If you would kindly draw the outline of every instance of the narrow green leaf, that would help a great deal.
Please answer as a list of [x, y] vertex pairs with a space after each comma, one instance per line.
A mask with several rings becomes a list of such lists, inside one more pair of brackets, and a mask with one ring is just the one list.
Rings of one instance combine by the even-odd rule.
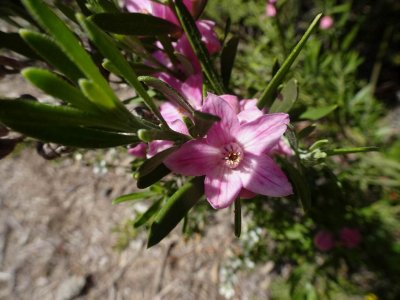
[[221, 119], [217, 116], [216, 116], [206, 113], [199, 111], [195, 111], [193, 114], [195, 125], [190, 131], [191, 135], [196, 138], [204, 136], [215, 122], [219, 121]]
[[239, 42], [239, 38], [237, 37], [232, 37], [224, 46], [222, 50], [221, 57], [221, 73], [222, 79], [225, 89], [228, 89], [230, 79], [238, 47]]
[[82, 26], [86, 31], [91, 39], [97, 46], [101, 52], [115, 67], [118, 71], [121, 76], [132, 86], [143, 99], [148, 107], [159, 119], [163, 123], [166, 128], [169, 128], [166, 122], [163, 118], [152, 98], [150, 98], [142, 85], [137, 78], [137, 76], [134, 71], [121, 53], [118, 49], [111, 37], [109, 36], [99, 28], [93, 22], [88, 19], [86, 19], [81, 15], [77, 15], [78, 20]]
[[139, 76], [138, 80], [145, 83], [145, 84], [154, 88], [160, 92], [167, 98], [172, 101], [173, 101], [184, 109], [191, 114], [195, 111], [194, 110], [193, 108], [189, 103], [179, 92], [174, 89], [169, 85], [163, 81], [153, 77], [147, 76]]
[[231, 22], [232, 22], [230, 17], [228, 17], [226, 21], [224, 30], [224, 34], [222, 42], [222, 44], [225, 44], [226, 38], [227, 38], [229, 33], [230, 33], [231, 26]]
[[36, 68], [30, 67], [32, 68], [27, 68], [22, 71], [22, 75], [34, 85], [49, 95], [62, 100], [76, 107], [89, 112], [92, 111], [96, 111], [96, 107], [84, 96], [80, 90], [71, 85], [67, 82], [58, 76], [51, 72], [43, 69]]
[[145, 191], [143, 192], [137, 192], [124, 195], [120, 196], [116, 198], [112, 201], [112, 204], [117, 204], [129, 201], [138, 201], [147, 199], [154, 196], [156, 194], [153, 192], [149, 191]]
[[177, 58], [182, 69], [185, 74], [189, 76], [192, 75], [195, 71], [192, 62], [184, 55], [180, 53], [175, 51], [174, 54], [176, 58]]
[[306, 119], [315, 121], [320, 119], [326, 116], [335, 110], [338, 106], [336, 105], [329, 105], [331, 106], [312, 108], [312, 107], [307, 109], [304, 113], [301, 114], [299, 118], [302, 119]]
[[114, 111], [115, 109], [114, 101], [112, 101], [108, 95], [104, 93], [103, 92], [98, 85], [96, 85], [93, 81], [85, 79], [80, 79], [79, 81], [79, 85], [83, 93], [87, 98], [91, 100], [91, 102], [103, 108], [103, 110], [108, 111]]
[[79, 126], [88, 126], [101, 128], [109, 130], [116, 130], [115, 126], [104, 121], [104, 119], [95, 114], [81, 111], [75, 108], [64, 106], [57, 106], [45, 104], [39, 102], [26, 100], [0, 100], [0, 120], [6, 124], [9, 123], [18, 123], [35, 126], [38, 124], [48, 126], [55, 125], [66, 126], [64, 125]]
[[305, 33], [286, 59], [278, 71], [273, 77], [265, 89], [262, 93], [257, 104], [257, 106], [261, 109], [265, 107], [270, 107], [274, 99], [278, 87], [283, 81], [291, 66], [292, 65], [304, 46], [307, 40], [313, 31], [317, 26], [323, 14], [318, 14], [314, 19], [309, 27]]
[[204, 177], [197, 177], [186, 183], [169, 198], [165, 204], [160, 210], [151, 226], [149, 234], [147, 247], [149, 248], [157, 244], [173, 230], [176, 226], [185, 216], [188, 212], [199, 200], [203, 194], [204, 190]]
[[140, 140], [141, 140], [145, 142], [150, 142], [156, 140], [160, 140], [181, 141], [186, 141], [190, 140], [190, 137], [184, 134], [182, 134], [178, 132], [173, 131], [153, 130], [140, 129], [137, 134]]
[[164, 160], [178, 148], [178, 147], [175, 146], [167, 149], [158, 153], [154, 156], [151, 158], [145, 161], [141, 166], [138, 171], [139, 175], [139, 178], [143, 176], [147, 175], [154, 171], [158, 166], [162, 164]]
[[71, 125], [46, 125], [35, 123], [35, 125], [14, 122], [10, 121], [11, 122], [5, 122], [6, 125], [18, 132], [42, 141], [55, 143], [73, 147], [94, 149], [99, 148], [109, 148], [119, 146], [127, 145], [138, 142], [137, 138], [135, 136], [100, 130]]
[[77, 23], [77, 21], [75, 15], [76, 12], [75, 11], [70, 5], [68, 5], [61, 0], [56, 0], [55, 3], [56, 7], [69, 19], [74, 22]]
[[324, 145], [328, 144], [329, 142], [329, 140], [327, 139], [323, 139], [319, 140], [315, 142], [309, 147], [309, 151], [312, 151], [319, 148]]
[[170, 34], [174, 35], [180, 32], [180, 28], [174, 24], [168, 21], [151, 15], [138, 13], [100, 13], [92, 16], [91, 19], [102, 29], [108, 32], [119, 34], [129, 35], [150, 36], [163, 35]]
[[25, 6], [32, 15], [45, 30], [52, 36], [63, 51], [75, 64], [87, 78], [91, 80], [102, 91], [104, 95], [101, 99], [107, 98], [115, 104], [111, 107], [116, 107], [119, 115], [122, 117], [128, 118], [130, 114], [128, 110], [121, 104], [111, 88], [94, 63], [90, 56], [82, 46], [77, 38], [71, 30], [67, 26], [48, 6], [45, 2], [33, 0], [22, 0]]
[[160, 200], [155, 201], [144, 213], [136, 218], [133, 224], [134, 228], [137, 228], [143, 225], [149, 221], [159, 210], [162, 203], [162, 199], [158, 199]]
[[234, 207], [235, 205], [234, 212], [234, 219], [235, 235], [238, 239], [240, 237], [241, 233], [241, 200], [238, 198], [235, 202]]
[[339, 155], [353, 153], [358, 153], [380, 151], [379, 147], [369, 146], [371, 147], [363, 147], [345, 148], [341, 148], [330, 150], [324, 151], [326, 152], [328, 156]]
[[27, 44], [19, 35], [18, 33], [7, 33], [0, 31], [0, 49], [5, 48], [20, 54], [29, 58], [36, 59], [40, 58], [38, 56]]
[[52, 142], [74, 147], [89, 148], [105, 148], [131, 144], [139, 141], [136, 136], [112, 132], [106, 129], [102, 130], [93, 128], [83, 127], [84, 126], [98, 127], [99, 128], [105, 125], [103, 121], [96, 116], [91, 115], [69, 107], [53, 106], [27, 100], [0, 100], [0, 121], [9, 127], [21, 133], [46, 142]]
[[276, 99], [275, 100], [272, 105], [269, 111], [270, 113], [281, 112], [288, 113], [291, 109], [298, 98], [298, 87], [297, 80], [293, 79], [290, 79], [284, 86], [281, 93], [281, 96]]
[[163, 178], [171, 172], [165, 165], [161, 163], [161, 164], [157, 165], [152, 171], [144, 175], [139, 175], [139, 177], [137, 181], [137, 186], [139, 189], [143, 189], [149, 187]]
[[299, 140], [309, 136], [316, 128], [316, 124], [311, 124], [313, 125], [310, 125], [302, 129], [297, 135]]
[[219, 77], [214, 68], [207, 49], [204, 44], [201, 40], [201, 36], [193, 18], [181, 0], [174, 1], [170, 0], [170, 3], [174, 8], [181, 25], [184, 30], [192, 48], [196, 54], [199, 60], [202, 67], [204, 73], [214, 91], [218, 94], [224, 94], [224, 89]]
[[53, 66], [70, 79], [74, 82], [77, 82], [79, 79], [84, 77], [83, 73], [79, 69], [64, 53], [56, 43], [50, 37], [40, 33], [31, 31], [26, 29], [21, 29], [19, 32], [21, 36], [30, 47], [39, 55], [46, 61]]
[[293, 183], [294, 187], [295, 194], [300, 201], [302, 207], [304, 211], [304, 212], [308, 212], [310, 208], [311, 204], [311, 194], [309, 186], [305, 176], [298, 170], [294, 167], [293, 167], [291, 163], [284, 161], [285, 163], [284, 165], [287, 172], [287, 174], [291, 182]]

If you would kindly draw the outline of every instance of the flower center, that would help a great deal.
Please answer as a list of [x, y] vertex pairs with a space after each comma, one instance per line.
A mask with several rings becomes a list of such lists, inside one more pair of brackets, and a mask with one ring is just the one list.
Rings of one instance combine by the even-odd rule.
[[233, 169], [235, 168], [239, 165], [243, 158], [243, 151], [241, 147], [236, 143], [233, 142], [223, 147], [222, 155], [223, 153], [223, 159], [226, 166]]

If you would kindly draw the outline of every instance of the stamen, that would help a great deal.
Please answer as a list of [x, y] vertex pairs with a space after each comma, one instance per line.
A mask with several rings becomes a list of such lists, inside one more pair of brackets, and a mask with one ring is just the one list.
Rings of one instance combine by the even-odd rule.
[[223, 147], [223, 159], [226, 166], [233, 169], [237, 167], [239, 165], [243, 158], [243, 153], [242, 149], [238, 144], [233, 142]]

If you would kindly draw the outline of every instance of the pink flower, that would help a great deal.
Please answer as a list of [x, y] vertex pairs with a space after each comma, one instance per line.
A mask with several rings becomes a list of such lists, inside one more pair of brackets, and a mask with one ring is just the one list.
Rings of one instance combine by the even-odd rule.
[[206, 137], [190, 141], [184, 144], [163, 162], [175, 173], [190, 176], [205, 176], [205, 194], [211, 206], [217, 209], [226, 207], [233, 203], [243, 188], [253, 193], [275, 197], [280, 197], [292, 194], [292, 187], [284, 173], [266, 153], [276, 145], [286, 129], [289, 119], [288, 114], [280, 113], [264, 115], [250, 122], [240, 124], [239, 118], [229, 104], [221, 98], [212, 94], [208, 94], [202, 111], [218, 116], [222, 119], [213, 125], [208, 132]]
[[138, 158], [145, 158], [146, 156], [146, 151], [147, 147], [146, 143], [142, 143], [144, 142], [138, 144], [134, 147], [129, 148], [128, 151], [129, 154]]
[[278, 155], [289, 157], [294, 155], [294, 152], [290, 145], [288, 141], [285, 137], [282, 137], [276, 146], [272, 149], [272, 153]]
[[320, 28], [324, 30], [328, 29], [332, 27], [334, 23], [333, 18], [330, 16], [325, 16], [321, 18], [320, 23]]
[[[177, 25], [179, 25], [179, 21], [177, 19], [175, 15], [168, 5], [163, 4], [155, 1], [147, 0], [125, 0], [124, 6], [126, 7], [129, 12], [138, 13], [148, 14], [164, 19]], [[191, 0], [183, 0], [183, 2], [191, 13], [193, 9], [192, 5], [193, 5]]]
[[341, 243], [343, 247], [348, 248], [354, 248], [358, 246], [361, 241], [362, 237], [360, 232], [358, 229], [354, 228], [345, 227], [340, 230], [339, 234]]
[[265, 13], [267, 16], [272, 17], [276, 16], [277, 12], [275, 4], [273, 2], [269, 2], [268, 4], [267, 2]]
[[318, 231], [314, 238], [314, 243], [315, 247], [321, 251], [328, 251], [332, 249], [334, 245], [334, 241], [333, 236], [331, 233], [331, 232], [325, 230], [322, 230]]

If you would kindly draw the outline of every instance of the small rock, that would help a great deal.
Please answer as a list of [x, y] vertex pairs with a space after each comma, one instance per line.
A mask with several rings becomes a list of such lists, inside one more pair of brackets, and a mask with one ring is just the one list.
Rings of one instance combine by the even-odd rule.
[[80, 295], [84, 289], [86, 284], [86, 278], [82, 276], [72, 276], [64, 281], [59, 287], [56, 294], [56, 300], [71, 300]]

